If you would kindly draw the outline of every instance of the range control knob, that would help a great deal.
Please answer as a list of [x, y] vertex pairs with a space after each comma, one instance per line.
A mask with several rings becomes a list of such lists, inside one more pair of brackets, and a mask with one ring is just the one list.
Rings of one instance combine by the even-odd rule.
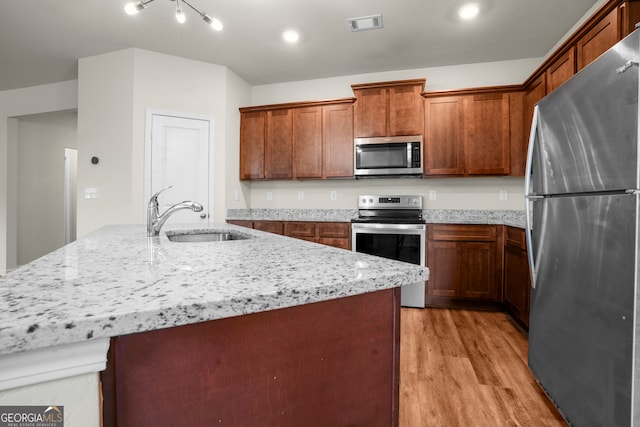
[[371, 197], [369, 200], [369, 203], [373, 203], [373, 199]]

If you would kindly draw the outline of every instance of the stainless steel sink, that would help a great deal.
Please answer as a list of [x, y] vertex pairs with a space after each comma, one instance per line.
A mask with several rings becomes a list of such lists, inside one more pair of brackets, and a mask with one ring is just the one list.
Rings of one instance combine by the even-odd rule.
[[243, 240], [253, 238], [253, 236], [229, 230], [208, 230], [203, 230], [168, 231], [166, 233], [168, 239], [173, 242], [189, 242], [193, 243], [202, 242], [231, 241], [229, 240]]

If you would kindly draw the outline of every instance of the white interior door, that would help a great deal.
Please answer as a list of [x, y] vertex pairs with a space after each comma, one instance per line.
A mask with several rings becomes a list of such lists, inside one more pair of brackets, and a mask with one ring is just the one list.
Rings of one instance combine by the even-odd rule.
[[164, 114], [151, 113], [150, 151], [150, 185], [149, 196], [162, 189], [171, 186], [172, 188], [161, 194], [158, 199], [161, 214], [168, 208], [175, 204], [186, 200], [198, 202], [203, 205], [204, 211], [196, 213], [187, 209], [175, 212], [166, 223], [196, 223], [205, 224], [209, 222], [212, 200], [210, 189], [214, 187], [210, 179], [210, 150], [211, 120]]

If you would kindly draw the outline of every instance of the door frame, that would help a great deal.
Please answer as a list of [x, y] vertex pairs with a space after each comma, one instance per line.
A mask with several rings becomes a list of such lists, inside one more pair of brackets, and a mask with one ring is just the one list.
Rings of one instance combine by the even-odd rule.
[[215, 222], [214, 214], [215, 194], [215, 182], [211, 182], [215, 175], [213, 169], [215, 157], [215, 122], [213, 116], [199, 114], [179, 112], [150, 108], [146, 108], [145, 131], [145, 149], [144, 182], [143, 218], [147, 219], [147, 208], [148, 202], [151, 196], [151, 154], [152, 142], [151, 137], [153, 129], [152, 122], [154, 115], [186, 119], [200, 120], [209, 122], [208, 148], [209, 156], [208, 185], [208, 197], [209, 197], [207, 210], [209, 214], [208, 222], [211, 223]]

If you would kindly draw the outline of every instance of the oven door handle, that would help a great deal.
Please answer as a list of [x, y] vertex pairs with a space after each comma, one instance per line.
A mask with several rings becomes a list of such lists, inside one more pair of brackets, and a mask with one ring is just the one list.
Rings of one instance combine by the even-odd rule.
[[365, 224], [359, 223], [352, 223], [352, 229], [355, 231], [374, 231], [379, 232], [384, 230], [395, 231], [412, 230], [416, 230], [420, 231], [426, 229], [426, 224], [381, 224], [377, 223], [373, 224], [369, 223]]

